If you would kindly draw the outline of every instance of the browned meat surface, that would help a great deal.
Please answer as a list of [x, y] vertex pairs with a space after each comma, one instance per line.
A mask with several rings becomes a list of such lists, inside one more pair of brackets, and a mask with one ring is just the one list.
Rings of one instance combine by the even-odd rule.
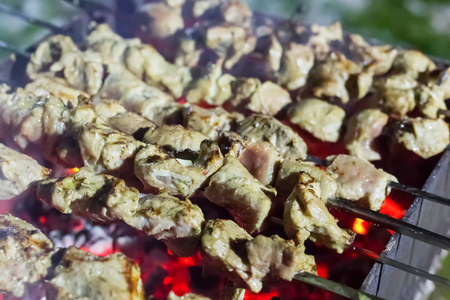
[[379, 210], [386, 197], [390, 192], [389, 181], [398, 181], [394, 176], [380, 169], [375, 168], [372, 164], [365, 159], [349, 155], [340, 155], [328, 158], [332, 162], [327, 169], [327, 173], [333, 177], [337, 183], [337, 196], [354, 201], [357, 201], [363, 205], [373, 210]]
[[325, 101], [317, 99], [307, 99], [299, 102], [290, 107], [288, 113], [290, 122], [297, 125], [304, 130], [310, 133], [317, 138], [323, 141], [336, 142], [339, 138], [340, 131], [345, 115], [345, 111], [341, 108], [339, 106], [330, 104]]
[[316, 273], [316, 267], [314, 257], [304, 254], [304, 249], [295, 245], [292, 241], [286, 241], [276, 235], [269, 237], [259, 235], [254, 239], [235, 223], [229, 220], [222, 220], [216, 219], [207, 222], [202, 237], [202, 248], [204, 256], [204, 268], [206, 272], [225, 274], [239, 287], [244, 287], [249, 289], [254, 292], [259, 292], [262, 287], [262, 280], [269, 278], [280, 278], [290, 281], [295, 274], [301, 271]]
[[33, 94], [37, 96], [46, 96], [51, 95], [58, 98], [63, 100], [63, 102], [67, 103], [72, 101], [76, 101], [80, 96], [85, 98], [89, 97], [89, 94], [81, 90], [70, 87], [70, 84], [63, 79], [55, 77], [55, 78], [41, 77], [27, 84], [24, 89], [28, 92]]
[[250, 233], [258, 232], [268, 216], [272, 206], [272, 198], [277, 194], [274, 189], [267, 188], [249, 173], [249, 172], [235, 157], [227, 157], [224, 166], [217, 171], [211, 178], [209, 184], [204, 193], [208, 200], [227, 209], [233, 217], [237, 224], [238, 224]]
[[281, 162], [282, 158], [279, 153], [270, 143], [264, 142], [255, 142], [257, 143], [252, 143], [246, 146], [239, 157], [239, 160], [244, 167], [257, 179], [265, 186], [270, 185], [274, 182], [277, 173]]
[[292, 193], [293, 188], [298, 184], [301, 173], [305, 173], [318, 182], [320, 187], [320, 197], [325, 200], [331, 197], [335, 196], [337, 188], [336, 181], [321, 168], [316, 166], [314, 163], [303, 161], [283, 161], [277, 176], [275, 186], [278, 192], [287, 196]]
[[0, 292], [4, 292], [19, 297], [23, 295], [26, 284], [35, 282], [47, 275], [47, 270], [51, 264], [51, 259], [53, 244], [42, 232], [26, 222], [10, 215], [0, 215], [0, 267], [2, 271], [0, 277]]
[[300, 173], [299, 181], [285, 203], [284, 214], [283, 218], [285, 231], [288, 237], [293, 239], [298, 244], [303, 245], [304, 241], [309, 238], [312, 241], [321, 243], [335, 250], [340, 253], [353, 242], [354, 234], [350, 231], [342, 229], [337, 225], [337, 221], [328, 211], [325, 205], [325, 201], [320, 198], [321, 194], [319, 182], [306, 173]]
[[409, 119], [405, 119], [397, 124], [396, 131], [393, 136], [394, 143], [402, 144], [406, 149], [415, 153], [425, 159], [438, 154], [445, 150], [450, 140], [449, 125], [441, 119], [434, 119], [413, 118]]
[[295, 90], [304, 86], [306, 83], [309, 71], [310, 71], [314, 64], [314, 53], [311, 47], [299, 44], [294, 43], [290, 43], [289, 47], [284, 51], [283, 56], [281, 62], [281, 67], [279, 79], [279, 84], [285, 87], [289, 90]]
[[115, 253], [105, 257], [100, 257], [82, 250], [72, 247], [64, 251], [63, 255], [46, 282], [46, 295], [49, 300], [95, 299], [99, 300], [106, 299], [122, 299], [139, 300], [144, 299], [144, 294], [142, 282], [140, 276], [140, 270], [138, 265], [120, 253]]
[[196, 152], [200, 150], [200, 146], [202, 141], [209, 138], [199, 132], [193, 130], [187, 129], [180, 125], [163, 125], [163, 126], [156, 128], [148, 130], [145, 134], [143, 140], [144, 142], [159, 145], [174, 151], [178, 152], [182, 151], [189, 150]]
[[367, 109], [353, 115], [348, 121], [347, 130], [344, 139], [346, 147], [350, 154], [369, 160], [377, 160], [381, 159], [381, 155], [374, 149], [372, 144], [373, 140], [381, 134], [388, 121], [388, 116], [379, 110], [377, 109]]
[[283, 124], [275, 118], [256, 114], [254, 114], [239, 122], [236, 132], [250, 142], [264, 141], [269, 143], [276, 148], [285, 159], [292, 160], [305, 159], [306, 157], [307, 148], [306, 144], [298, 134], [294, 132], [291, 128]]
[[39, 165], [37, 161], [26, 155], [18, 152], [0, 143], [0, 200], [10, 199], [20, 194], [29, 188], [30, 184], [39, 180], [46, 178], [51, 171]]
[[148, 145], [138, 152], [135, 158], [135, 174], [148, 190], [164, 191], [171, 195], [177, 195], [185, 197], [191, 195], [213, 174], [223, 165], [223, 157], [217, 144], [208, 140], [201, 142], [199, 154], [195, 152], [192, 158], [185, 158], [174, 156], [170, 153], [164, 152], [161, 147], [154, 145]]
[[[40, 183], [37, 194], [40, 199], [65, 214], [73, 214], [97, 222], [111, 223], [121, 220], [133, 227], [167, 243], [172, 252], [182, 256], [189, 256], [195, 254], [204, 220], [202, 212], [198, 206], [192, 204], [189, 200], [183, 201], [166, 194], [140, 196], [137, 189], [127, 187], [123, 180], [110, 175], [98, 174], [88, 168], [81, 168], [79, 172], [65, 178], [50, 179]], [[173, 240], [179, 240], [175, 244]]]

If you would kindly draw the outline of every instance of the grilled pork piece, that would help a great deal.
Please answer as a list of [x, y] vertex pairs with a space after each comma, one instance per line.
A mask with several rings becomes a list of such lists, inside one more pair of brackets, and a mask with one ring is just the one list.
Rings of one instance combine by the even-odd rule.
[[[121, 220], [131, 226], [165, 242], [171, 251], [181, 256], [191, 256], [196, 250], [204, 220], [202, 212], [198, 206], [192, 204], [189, 200], [183, 201], [166, 194], [154, 195], [149, 195], [139, 198], [139, 190], [127, 187], [123, 180], [110, 175], [98, 174], [86, 167], [66, 178], [55, 178], [44, 181], [39, 185], [37, 194], [40, 199], [63, 213], [76, 215], [93, 221], [109, 223]], [[173, 243], [178, 239], [184, 243]]]
[[275, 186], [278, 192], [287, 196], [291, 194], [294, 187], [298, 184], [300, 175], [303, 173], [307, 174], [319, 183], [320, 189], [320, 197], [325, 200], [336, 195], [337, 185], [334, 179], [323, 170], [312, 162], [300, 161], [283, 161], [277, 176]]
[[355, 63], [345, 57], [342, 53], [336, 52], [330, 52], [325, 58], [324, 60], [318, 62], [311, 70], [309, 79], [310, 79], [314, 96], [320, 98], [339, 98], [345, 105], [349, 100], [349, 94], [346, 85], [347, 80], [349, 79], [350, 75], [360, 73], [360, 67]]
[[135, 158], [135, 174], [147, 189], [153, 190], [164, 191], [171, 195], [176, 195], [185, 197], [191, 195], [213, 174], [223, 165], [223, 157], [217, 144], [208, 140], [204, 140], [200, 146], [200, 151], [198, 153], [193, 153], [193, 157], [189, 158], [182, 157], [165, 152], [160, 146], [152, 145], [148, 145], [138, 152]]
[[397, 129], [393, 137], [395, 143], [403, 144], [406, 149], [415, 153], [425, 159], [438, 154], [445, 150], [450, 141], [448, 124], [441, 119], [434, 119], [413, 118], [409, 119], [405, 119], [397, 124]]
[[310, 71], [314, 64], [314, 53], [311, 47], [299, 44], [294, 43], [290, 43], [289, 47], [285, 49], [281, 62], [281, 66], [279, 78], [279, 84], [289, 90], [295, 90], [304, 86], [306, 83], [309, 71]]
[[365, 70], [374, 75], [381, 75], [387, 73], [391, 68], [395, 58], [397, 55], [397, 50], [388, 45], [377, 46], [373, 46], [368, 43], [364, 40], [362, 36], [355, 34], [349, 34], [347, 38], [347, 44], [353, 60], [359, 64], [364, 66]]
[[337, 220], [329, 213], [321, 196], [320, 183], [306, 173], [301, 172], [298, 181], [291, 194], [286, 201], [284, 209], [284, 214], [283, 218], [285, 231], [288, 237], [293, 239], [298, 244], [303, 245], [304, 241], [309, 238], [310, 240], [319, 242], [335, 250], [340, 253], [353, 242], [354, 234], [350, 231], [342, 229], [337, 225]]
[[251, 234], [259, 231], [268, 216], [272, 206], [272, 198], [277, 194], [274, 189], [267, 188], [249, 173], [249, 172], [235, 157], [227, 157], [224, 166], [211, 177], [209, 184], [204, 193], [208, 200], [227, 209], [237, 223]]
[[416, 104], [414, 93], [414, 89], [417, 85], [417, 81], [409, 74], [399, 74], [395, 75], [392, 75], [387, 78], [382, 78], [373, 83], [376, 90], [375, 96], [372, 101], [375, 108], [379, 108], [384, 112], [398, 118], [402, 118], [409, 112], [415, 108]]
[[22, 297], [26, 284], [35, 282], [42, 278], [47, 274], [47, 270], [51, 265], [51, 259], [53, 244], [41, 231], [24, 221], [10, 215], [0, 215], [0, 246], [2, 251], [0, 253], [0, 266], [2, 271], [0, 277], [0, 292], [12, 294], [16, 297]]
[[372, 144], [373, 140], [379, 136], [382, 132], [384, 127], [388, 121], [388, 115], [385, 114], [377, 109], [367, 109], [353, 115], [348, 121], [347, 130], [344, 139], [346, 145], [346, 149], [353, 155], [369, 160], [377, 160], [381, 159], [380, 154], [373, 149]]
[[218, 141], [222, 153], [226, 156], [239, 157], [247, 145], [248, 144], [241, 136], [234, 132], [230, 131], [223, 131], [225, 132], [221, 132]]
[[159, 84], [166, 88], [170, 93], [176, 97], [180, 97], [185, 87], [192, 79], [188, 67], [175, 65], [168, 62], [150, 45], [141, 43], [140, 39], [124, 39], [112, 31], [109, 26], [105, 24], [100, 24], [90, 34], [87, 39], [89, 49], [96, 52], [102, 57], [103, 61], [109, 64], [114, 63], [122, 64], [128, 70], [140, 79], [144, 80], [150, 84]]
[[193, 130], [187, 129], [180, 125], [164, 125], [160, 127], [148, 130], [143, 137], [143, 141], [147, 143], [155, 144], [174, 151], [179, 152], [189, 150], [196, 152], [200, 150], [200, 146], [202, 141], [209, 138], [199, 132]]
[[416, 78], [422, 73], [436, 69], [436, 66], [432, 60], [422, 53], [416, 50], [401, 50], [398, 54], [393, 63], [393, 69], [398, 73], [405, 73], [409, 75], [414, 78]]
[[[310, 35], [308, 38], [307, 45], [312, 47], [314, 51], [315, 56], [319, 59], [323, 59], [327, 56], [331, 49], [330, 46], [331, 43], [338, 41], [338, 42], [343, 40], [343, 32], [341, 24], [338, 21], [329, 26], [324, 26], [313, 24], [309, 27]], [[305, 26], [301, 24], [295, 29], [299, 35], [308, 30]]]
[[220, 132], [225, 132], [230, 131], [235, 124], [234, 124], [240, 116], [235, 114], [231, 114], [226, 111], [222, 108], [218, 107], [211, 109], [205, 109], [200, 107], [196, 105], [189, 105], [191, 106], [184, 107], [182, 112], [183, 116], [183, 125], [187, 128], [201, 133], [213, 140], [217, 139]]
[[199, 295], [192, 293], [187, 293], [180, 297], [176, 295], [172, 290], [168, 295], [167, 300], [211, 300], [210, 298]]
[[417, 106], [422, 115], [425, 117], [433, 119], [437, 118], [439, 110], [446, 110], [447, 108], [445, 102], [444, 93], [444, 89], [438, 85], [430, 83], [426, 84], [428, 85], [419, 84], [415, 91], [416, 97]]
[[242, 56], [251, 52], [255, 49], [256, 43], [256, 38], [240, 25], [225, 24], [221, 25], [211, 26], [206, 28], [205, 39], [205, 43], [208, 48], [212, 50], [220, 57], [225, 58], [224, 65], [225, 69], [230, 69], [239, 61]]
[[141, 81], [128, 71], [119, 66], [115, 65], [108, 68], [109, 75], [105, 80], [104, 84], [99, 94], [102, 98], [119, 100], [122, 105], [129, 111], [137, 113], [154, 122], [158, 125], [162, 125], [169, 116], [177, 110], [181, 108], [180, 104], [176, 103], [170, 95], [153, 86], [146, 84]]
[[283, 124], [273, 117], [254, 114], [239, 122], [236, 132], [250, 142], [265, 141], [273, 145], [285, 159], [291, 160], [306, 159], [307, 146], [300, 136], [289, 127]]
[[238, 286], [247, 288], [254, 292], [259, 292], [263, 286], [261, 281], [269, 277], [277, 277], [290, 281], [295, 274], [301, 271], [315, 273], [316, 269], [314, 257], [304, 254], [304, 250], [300, 247], [295, 246], [292, 241], [286, 241], [275, 235], [270, 238], [260, 235], [254, 239], [234, 222], [229, 220], [222, 220], [216, 219], [207, 222], [201, 239], [204, 256], [204, 268], [206, 272], [221, 273], [225, 273]]
[[374, 167], [369, 161], [355, 156], [347, 155], [338, 155], [327, 158], [331, 163], [327, 169], [327, 173], [335, 179], [337, 183], [337, 196], [354, 201], [356, 201], [369, 208], [376, 211], [380, 209], [386, 197], [390, 192], [389, 182], [393, 181], [397, 183], [397, 179], [392, 175]]
[[72, 86], [91, 95], [96, 94], [99, 90], [103, 82], [104, 70], [102, 62], [102, 57], [98, 54], [91, 51], [81, 52], [74, 43], [70, 37], [61, 35], [55, 35], [40, 44], [35, 52], [31, 55], [30, 60], [27, 66], [27, 75], [34, 80], [43, 77], [57, 77], [58, 73], [62, 73], [65, 80]]
[[105, 257], [100, 257], [74, 247], [70, 247], [55, 255], [60, 257], [53, 270], [49, 275], [46, 284], [46, 297], [51, 300], [62, 299], [123, 299], [144, 300], [143, 286], [140, 277], [140, 269], [134, 262], [120, 253], [115, 253]]
[[61, 78], [56, 77], [52, 78], [41, 77], [27, 84], [24, 89], [28, 92], [33, 94], [37, 96], [46, 96], [51, 95], [58, 98], [63, 100], [66, 103], [77, 100], [80, 96], [85, 98], [89, 98], [89, 94], [81, 90], [72, 88], [68, 82]]
[[335, 142], [339, 139], [339, 135], [342, 124], [345, 117], [345, 111], [338, 106], [330, 104], [325, 101], [317, 99], [306, 99], [308, 100], [303, 100], [297, 103], [288, 110], [290, 122], [297, 125], [304, 130], [307, 131], [317, 138], [323, 141]]
[[246, 146], [239, 157], [239, 160], [244, 167], [257, 179], [265, 186], [270, 185], [274, 182], [282, 158], [279, 153], [270, 143], [264, 142], [255, 142], [257, 143], [252, 143]]
[[184, 22], [183, 18], [181, 14], [181, 7], [171, 6], [170, 4], [162, 2], [155, 2], [153, 3], [149, 3], [142, 6], [139, 9], [140, 14], [145, 16], [145, 23], [141, 25], [147, 27], [148, 33], [152, 36], [159, 38], [167, 38], [172, 36], [179, 30], [184, 29]]
[[236, 80], [235, 77], [229, 74], [222, 74], [223, 59], [221, 58], [213, 65], [207, 68], [207, 73], [195, 81], [189, 89], [186, 96], [186, 100], [190, 103], [198, 103], [204, 101], [209, 104], [216, 105], [221, 105], [232, 97], [232, 88], [231, 84]]
[[253, 112], [273, 116], [277, 114], [283, 107], [292, 102], [289, 93], [278, 85], [269, 81], [263, 83], [259, 80], [255, 78], [242, 78], [237, 80], [232, 84], [233, 88], [233, 95], [229, 102], [236, 107], [244, 107]]
[[107, 119], [107, 122], [114, 127], [125, 133], [129, 135], [133, 135], [137, 133], [142, 130], [148, 131], [149, 129], [153, 129], [157, 127], [157, 125], [151, 121], [144, 117], [138, 114], [131, 112], [125, 111], [127, 112], [120, 113], [114, 116]]
[[33, 182], [46, 178], [49, 174], [50, 170], [39, 165], [37, 161], [26, 155], [9, 148], [0, 143], [0, 170], [1, 174], [0, 179], [0, 200], [10, 199], [20, 194], [29, 188], [29, 185]]
[[78, 143], [82, 158], [85, 166], [92, 166], [97, 172], [110, 171], [116, 172], [126, 168], [126, 163], [132, 161], [137, 153], [145, 144], [124, 133], [105, 125], [92, 123], [86, 123], [81, 129], [78, 135]]

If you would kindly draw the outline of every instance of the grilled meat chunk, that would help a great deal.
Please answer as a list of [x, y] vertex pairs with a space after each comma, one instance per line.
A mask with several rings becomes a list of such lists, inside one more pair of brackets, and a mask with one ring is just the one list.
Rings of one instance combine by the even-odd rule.
[[233, 97], [230, 101], [234, 107], [244, 107], [253, 112], [273, 116], [277, 114], [283, 107], [292, 102], [289, 93], [278, 85], [268, 81], [261, 83], [257, 78], [243, 78], [233, 83]]
[[342, 253], [345, 248], [353, 242], [354, 235], [352, 232], [342, 229], [337, 225], [337, 221], [328, 211], [325, 205], [325, 201], [320, 198], [321, 194], [319, 182], [306, 173], [300, 173], [299, 180], [285, 204], [283, 218], [285, 231], [288, 237], [293, 239], [297, 243], [302, 245], [306, 239], [322, 243], [328, 247], [335, 249], [337, 252]]
[[246, 242], [246, 250], [252, 276], [256, 280], [261, 281], [267, 278], [280, 278], [289, 281], [299, 272], [304, 271], [315, 274], [317, 269], [314, 257], [310, 255], [305, 255], [303, 247], [296, 246], [292, 240], [287, 241], [281, 238], [277, 235], [273, 235], [269, 237], [258, 235], [253, 240]]
[[26, 155], [9, 148], [0, 143], [0, 200], [10, 199], [26, 191], [31, 183], [46, 178], [51, 171], [39, 165], [37, 161]]
[[10, 215], [0, 215], [0, 266], [2, 271], [0, 277], [0, 292], [5, 292], [18, 297], [22, 296], [27, 283], [32, 283], [37, 281], [47, 275], [47, 270], [51, 265], [51, 259], [53, 244], [46, 236], [33, 226], [22, 220]]
[[128, 299], [139, 300], [144, 299], [144, 294], [142, 282], [140, 276], [140, 269], [134, 262], [120, 253], [115, 253], [105, 257], [100, 257], [73, 247], [71, 247], [64, 251], [62, 258], [55, 267], [46, 284], [46, 298], [52, 300], [61, 299]]
[[209, 104], [216, 105], [221, 105], [232, 97], [232, 82], [236, 81], [235, 77], [229, 74], [222, 74], [223, 59], [222, 58], [209, 68], [207, 73], [194, 82], [187, 92], [186, 100], [191, 103], [199, 103], [203, 101]]
[[200, 150], [200, 146], [202, 141], [209, 138], [199, 132], [193, 130], [187, 129], [180, 125], [164, 125], [160, 127], [148, 130], [145, 134], [143, 140], [144, 142], [158, 145], [171, 150], [178, 152], [189, 150], [196, 152]]
[[372, 142], [376, 138], [382, 133], [384, 127], [388, 121], [388, 115], [385, 114], [377, 109], [367, 109], [353, 115], [348, 121], [347, 130], [344, 139], [346, 145], [346, 149], [353, 155], [369, 160], [377, 160], [381, 159], [380, 154], [373, 149]]
[[139, 9], [140, 14], [145, 16], [146, 25], [142, 24], [142, 26], [146, 26], [148, 28], [149, 34], [155, 37], [160, 38], [167, 38], [172, 36], [179, 30], [184, 29], [184, 21], [179, 7], [175, 7], [163, 2], [156, 2], [152, 3], [149, 3], [142, 6]]
[[[338, 21], [329, 26], [323, 26], [316, 24], [312, 24], [309, 29], [311, 34], [308, 39], [307, 45], [313, 47], [315, 55], [318, 59], [323, 59], [330, 51], [330, 45], [332, 42], [341, 41], [343, 40], [343, 32], [341, 24]], [[300, 35], [306, 28], [301, 24], [297, 30]]]
[[135, 157], [135, 174], [144, 185], [148, 189], [164, 191], [171, 195], [188, 196], [192, 195], [210, 176], [222, 166], [223, 162], [223, 157], [217, 144], [208, 140], [206, 140], [201, 143], [199, 152], [194, 159], [177, 158], [163, 151], [160, 146], [152, 145], [148, 145], [141, 150]]
[[[228, 0], [226, 1], [222, 1], [220, 5], [220, 11], [225, 23], [229, 23], [238, 25], [247, 28], [251, 26], [252, 17], [253, 13], [247, 4], [241, 1], [237, 0]], [[209, 1], [214, 2], [215, 1]]]
[[425, 159], [438, 154], [445, 150], [450, 141], [448, 124], [441, 119], [434, 119], [413, 118], [409, 119], [406, 119], [398, 123], [396, 132], [393, 137], [395, 143], [402, 144], [406, 149], [415, 153]]
[[243, 27], [230, 24], [212, 26], [207, 28], [205, 37], [206, 45], [209, 49], [215, 51], [218, 56], [225, 58], [224, 65], [225, 69], [231, 69], [239, 60], [244, 54], [247, 54], [253, 51], [256, 45], [256, 38], [248, 33]]
[[108, 171], [117, 171], [125, 169], [127, 165], [126, 163], [133, 159], [136, 154], [145, 144], [124, 133], [105, 125], [92, 123], [86, 123], [81, 129], [78, 135], [78, 144], [81, 154], [85, 166], [92, 166], [97, 172]]
[[414, 93], [414, 89], [418, 82], [408, 74], [391, 75], [386, 79], [377, 80], [374, 84], [376, 89], [375, 97], [373, 99], [373, 105], [375, 108], [379, 108], [384, 112], [393, 116], [402, 118], [409, 112], [415, 108], [416, 104]]
[[233, 217], [237, 223], [251, 234], [259, 231], [268, 216], [272, 206], [271, 199], [277, 194], [274, 189], [267, 188], [250, 174], [248, 170], [234, 157], [227, 157], [224, 166], [219, 169], [211, 178], [209, 184], [204, 193], [208, 200], [227, 209]]
[[230, 279], [234, 281], [235, 285], [247, 288], [254, 292], [259, 292], [263, 286], [261, 281], [269, 277], [276, 278], [280, 278], [290, 281], [295, 274], [301, 271], [316, 273], [316, 266], [313, 256], [305, 255], [303, 249], [294, 245], [293, 241], [286, 241], [276, 235], [269, 237], [259, 235], [254, 239], [235, 223], [229, 220], [220, 220], [216, 219], [207, 222], [201, 239], [204, 256], [204, 268], [206, 272], [225, 273]]
[[386, 197], [390, 192], [389, 182], [393, 181], [397, 182], [397, 179], [392, 175], [374, 167], [371, 163], [364, 159], [355, 156], [347, 155], [337, 155], [328, 159], [332, 162], [327, 169], [327, 173], [335, 179], [337, 183], [337, 196], [361, 203], [364, 206], [376, 211], [380, 209]]
[[416, 99], [419, 110], [424, 117], [433, 119], [438, 117], [439, 110], [446, 110], [447, 108], [446, 103], [445, 105], [444, 91], [441, 87], [435, 84], [429, 83], [428, 85], [424, 85], [420, 84], [416, 89]]
[[109, 124], [123, 132], [129, 135], [133, 135], [141, 130], [150, 130], [156, 128], [157, 126], [156, 124], [144, 117], [136, 113], [125, 111], [127, 112], [120, 113], [108, 119], [107, 120]]
[[42, 201], [52, 206], [61, 212], [67, 214], [72, 214], [98, 222], [110, 223], [120, 220], [127, 220], [133, 216], [138, 207], [139, 191], [132, 187], [128, 188], [123, 180], [110, 175], [102, 174], [98, 174], [89, 168], [83, 167], [79, 171], [68, 177], [62, 178], [52, 178], [41, 182], [38, 187], [37, 194]]
[[273, 117], [254, 114], [238, 123], [237, 133], [246, 139], [250, 142], [265, 141], [273, 145], [285, 159], [291, 160], [306, 159], [307, 147], [305, 143], [298, 134], [294, 132], [291, 128], [283, 124]]
[[220, 145], [221, 151], [225, 156], [239, 157], [247, 145], [248, 144], [241, 136], [234, 132], [230, 131], [225, 131], [220, 134], [218, 141], [219, 145]]
[[98, 116], [103, 119], [106, 120], [122, 113], [128, 112], [127, 111], [127, 109], [122, 105], [120, 101], [107, 99], [101, 99], [98, 101], [94, 102], [94, 110], [97, 115]]
[[55, 77], [59, 74], [62, 73], [66, 81], [72, 86], [91, 95], [96, 94], [99, 90], [103, 82], [104, 68], [102, 62], [102, 57], [96, 53], [91, 51], [81, 52], [74, 43], [70, 37], [61, 35], [54, 35], [39, 45], [36, 51], [31, 55], [30, 60], [27, 66], [27, 73], [30, 78], [34, 80], [43, 77]]
[[417, 78], [420, 74], [425, 72], [435, 70], [436, 66], [432, 60], [419, 51], [415, 50], [403, 50], [398, 53], [393, 63], [393, 68], [396, 72], [401, 73], [405, 73], [413, 77], [413, 78]]
[[306, 99], [308, 100], [303, 100], [297, 103], [290, 108], [288, 113], [289, 115], [290, 122], [297, 125], [302, 129], [307, 131], [317, 138], [323, 141], [335, 142], [339, 139], [339, 135], [342, 124], [345, 117], [345, 111], [338, 106], [330, 104], [324, 101], [317, 99]]
[[[189, 200], [183, 201], [166, 194], [140, 196], [139, 191], [132, 187], [128, 188], [123, 180], [106, 174], [99, 174], [88, 168], [84, 167], [69, 177], [49, 179], [40, 183], [37, 194], [40, 199], [65, 214], [73, 214], [97, 222], [109, 223], [121, 220], [131, 226], [165, 242], [171, 251], [180, 256], [189, 256], [196, 252], [204, 220], [202, 212], [198, 206], [192, 204]], [[178, 243], [172, 242], [178, 239]], [[183, 243], [179, 243], [181, 239]]]
[[51, 78], [41, 77], [27, 84], [24, 89], [28, 92], [33, 94], [36, 96], [47, 96], [51, 95], [58, 98], [63, 100], [63, 102], [67, 103], [75, 101], [80, 97], [88, 98], [89, 94], [81, 90], [76, 89], [72, 88], [68, 82], [61, 78]]
[[239, 160], [244, 167], [257, 179], [265, 186], [270, 185], [274, 182], [282, 158], [279, 153], [270, 143], [264, 142], [255, 142], [257, 143], [252, 143], [246, 146], [239, 157]]
[[109, 74], [104, 83], [99, 95], [103, 98], [119, 100], [124, 107], [129, 111], [137, 113], [154, 122], [158, 125], [164, 124], [166, 118], [179, 109], [181, 105], [175, 102], [170, 95], [153, 86], [146, 84], [138, 79], [128, 71], [119, 66], [110, 66], [108, 70]]
[[289, 47], [284, 51], [281, 62], [281, 66], [279, 78], [279, 84], [289, 90], [295, 90], [303, 87], [306, 83], [309, 71], [310, 71], [314, 64], [314, 53], [311, 47], [304, 45], [294, 43], [290, 43]]
[[207, 109], [194, 105], [189, 105], [191, 106], [184, 107], [182, 112], [183, 116], [183, 125], [187, 128], [192, 130], [197, 131], [205, 135], [210, 139], [215, 140], [218, 138], [219, 132], [226, 132], [232, 129], [236, 120], [236, 116], [229, 113], [222, 108], [218, 107], [211, 109]]
[[342, 53], [336, 52], [330, 52], [324, 60], [318, 62], [312, 69], [310, 73], [310, 79], [314, 96], [320, 98], [339, 98], [345, 105], [349, 100], [349, 94], [346, 87], [346, 83], [350, 76], [350, 75], [360, 73], [360, 67], [355, 63], [345, 57]]
[[127, 69], [136, 76], [150, 84], [158, 84], [164, 86], [170, 93], [176, 97], [180, 97], [185, 87], [192, 79], [189, 69], [187, 67], [175, 65], [170, 63], [150, 45], [141, 43], [139, 39], [124, 39], [115, 33], [105, 24], [101, 24], [94, 29], [88, 37], [88, 45], [89, 49], [96, 52], [102, 57], [103, 61], [109, 64], [114, 63], [122, 64]]
[[325, 200], [336, 195], [337, 185], [334, 179], [323, 170], [312, 162], [300, 161], [283, 161], [281, 164], [276, 180], [275, 186], [278, 192], [282, 195], [287, 195], [291, 194], [294, 187], [298, 184], [300, 175], [306, 173], [319, 183], [320, 189], [320, 197]]

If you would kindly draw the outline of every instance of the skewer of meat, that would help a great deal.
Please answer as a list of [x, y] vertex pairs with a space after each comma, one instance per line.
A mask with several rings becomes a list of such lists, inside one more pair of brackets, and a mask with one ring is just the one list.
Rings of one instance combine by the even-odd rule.
[[97, 299], [104, 299], [110, 297], [118, 299], [144, 299], [143, 285], [141, 280], [139, 267], [121, 253], [112, 254], [106, 257], [100, 257], [82, 250], [72, 247], [65, 249], [54, 249], [51, 241], [35, 227], [22, 220], [9, 215], [0, 215], [0, 229], [1, 235], [0, 242], [3, 250], [0, 256], [0, 263], [2, 267], [2, 279], [0, 283], [0, 291], [20, 297], [27, 285], [36, 282], [45, 278], [46, 295], [48, 299], [78, 299], [82, 298]]

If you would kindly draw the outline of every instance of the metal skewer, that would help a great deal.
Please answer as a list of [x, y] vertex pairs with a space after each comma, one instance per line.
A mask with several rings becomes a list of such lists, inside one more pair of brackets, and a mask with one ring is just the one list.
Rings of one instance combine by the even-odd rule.
[[60, 33], [63, 34], [67, 32], [65, 30], [46, 21], [28, 15], [19, 11], [15, 10], [8, 6], [0, 3], [0, 12], [6, 14], [14, 16], [20, 18], [25, 21], [31, 24], [42, 27], [46, 28], [56, 33]]
[[[432, 281], [438, 284], [445, 286], [450, 287], [450, 280], [444, 278], [414, 267], [400, 262], [386, 257], [381, 256], [369, 250], [356, 246], [350, 245], [347, 249], [354, 252], [359, 254], [376, 262], [383, 264], [388, 265], [406, 272], [414, 275], [419, 276]], [[283, 226], [283, 220], [276, 218], [271, 219], [274, 224]]]
[[[424, 191], [420, 189], [409, 186], [398, 182], [390, 181], [388, 184], [388, 186], [394, 189], [402, 191], [419, 197], [430, 201], [449, 206], [450, 204], [450, 199], [448, 198]], [[315, 156], [307, 155], [306, 160], [316, 163], [318, 165], [327, 167], [329, 165], [329, 161]]]

